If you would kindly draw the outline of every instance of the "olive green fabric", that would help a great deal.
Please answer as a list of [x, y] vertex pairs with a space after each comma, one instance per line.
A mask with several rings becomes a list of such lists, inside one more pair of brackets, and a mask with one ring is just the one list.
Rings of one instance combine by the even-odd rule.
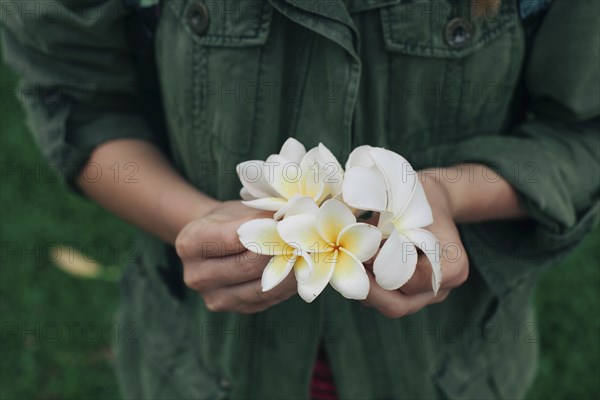
[[[471, 265], [470, 279], [443, 302], [396, 321], [328, 289], [311, 305], [295, 297], [260, 314], [210, 313], [197, 293], [167, 283], [169, 274], [180, 267], [172, 249], [150, 236], [141, 237], [139, 257], [125, 274], [119, 323], [135, 323], [142, 333], [138, 342], [118, 340], [118, 373], [126, 398], [307, 398], [312, 365], [322, 342], [331, 362], [338, 393], [343, 398], [517, 398], [523, 395], [533, 375], [538, 342], [529, 300], [540, 273], [569, 253], [599, 220], [599, 123], [600, 103], [598, 2], [555, 0], [533, 36], [525, 36], [532, 22], [521, 20], [516, 2], [504, 0], [497, 14], [473, 21], [468, 1], [330, 0], [324, 2], [295, 0], [164, 1], [156, 39], [156, 56], [168, 129], [160, 133], [144, 119], [135, 85], [135, 67], [124, 36], [129, 10], [116, 1], [53, 1], [54, 9], [26, 1], [2, 11], [4, 59], [24, 76], [20, 95], [29, 114], [30, 125], [48, 159], [62, 168], [69, 179], [97, 144], [118, 137], [139, 137], [158, 143], [168, 139], [167, 150], [182, 174], [196, 187], [219, 199], [237, 199], [240, 185], [235, 174], [235, 164], [248, 159], [263, 159], [276, 152], [287, 137], [295, 137], [309, 147], [323, 141], [342, 162], [354, 147], [366, 143], [399, 151], [418, 169], [473, 161], [490, 165], [517, 188], [532, 218], [526, 221], [492, 222], [459, 226]], [[470, 21], [470, 37], [457, 47], [448, 36], [449, 20]], [[209, 26], [204, 32], [194, 25], [201, 10], [208, 10]], [[188, 10], [196, 8], [195, 22]]]

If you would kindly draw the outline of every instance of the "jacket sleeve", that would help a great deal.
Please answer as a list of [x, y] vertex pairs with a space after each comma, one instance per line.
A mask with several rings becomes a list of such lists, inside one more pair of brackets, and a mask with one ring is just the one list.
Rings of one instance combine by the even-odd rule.
[[29, 126], [47, 160], [55, 166], [69, 183], [75, 178], [94, 148], [105, 141], [120, 138], [138, 138], [157, 142], [161, 141], [142, 115], [136, 88], [135, 70], [125, 32], [125, 23], [129, 12], [120, 1], [100, 1], [96, 0], [39, 2], [29, 0], [2, 4], [2, 46], [4, 61], [23, 78], [17, 85], [17, 96], [25, 108]]
[[464, 162], [478, 162], [489, 166], [510, 182], [520, 195], [531, 219], [527, 221], [495, 222], [467, 225], [460, 228], [471, 259], [491, 285], [501, 295], [522, 283], [534, 280], [546, 266], [553, 264], [569, 253], [598, 222], [600, 211], [599, 203], [600, 185], [600, 89], [599, 25], [596, 17], [600, 14], [598, 2], [556, 0], [550, 8], [533, 40], [524, 74], [530, 118], [503, 135], [484, 136], [464, 141], [455, 146], [443, 163], [448, 165]]

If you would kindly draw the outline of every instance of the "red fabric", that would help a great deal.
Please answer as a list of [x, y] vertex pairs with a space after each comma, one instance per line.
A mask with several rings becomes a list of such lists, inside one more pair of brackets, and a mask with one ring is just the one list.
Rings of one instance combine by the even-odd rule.
[[310, 393], [312, 399], [317, 400], [337, 400], [338, 398], [333, 379], [333, 376], [325, 353], [322, 348], [320, 348], [314, 368], [311, 382]]

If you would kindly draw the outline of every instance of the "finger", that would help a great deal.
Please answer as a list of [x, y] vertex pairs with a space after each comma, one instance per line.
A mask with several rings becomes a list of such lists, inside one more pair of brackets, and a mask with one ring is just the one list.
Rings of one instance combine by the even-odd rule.
[[217, 289], [205, 295], [205, 303], [208, 309], [215, 312], [230, 311], [249, 313], [261, 311], [285, 300], [297, 293], [297, 285], [294, 274], [289, 274], [279, 285], [267, 292], [262, 291], [260, 280], [249, 282]]
[[[451, 289], [459, 286], [463, 284], [467, 278], [469, 269], [468, 260], [462, 247], [457, 245], [455, 246], [446, 245], [441, 255], [441, 260], [442, 280], [440, 289]], [[419, 251], [417, 266], [414, 274], [408, 282], [399, 289], [403, 294], [412, 295], [422, 293], [432, 292], [432, 269], [431, 264], [427, 257], [423, 252]]]
[[[277, 294], [271, 299], [264, 302], [252, 304], [250, 303], [245, 303], [240, 306], [237, 311], [238, 312], [246, 314], [250, 314], [254, 313], [261, 312], [282, 302], [288, 299], [297, 293], [297, 283], [292, 273], [287, 278], [293, 283], [282, 282], [278, 286], [285, 285], [282, 287], [283, 293]], [[273, 288], [270, 292], [277, 289]]]
[[211, 217], [202, 218], [187, 226], [178, 237], [176, 243], [176, 249], [179, 256], [183, 259], [188, 260], [198, 258], [204, 259], [222, 257], [228, 255], [240, 253], [246, 250], [239, 240], [237, 232], [238, 228], [244, 223], [255, 218], [256, 214], [251, 214], [232, 220], [223, 220]]
[[469, 273], [469, 258], [463, 245], [459, 242], [448, 242], [443, 246], [443, 250], [441, 256], [441, 266], [443, 275], [441, 287], [451, 289], [460, 286], [467, 280]]
[[442, 289], [440, 290], [439, 290], [436, 296], [431, 300], [430, 304], [434, 304], [442, 302], [446, 300], [449, 295], [451, 291], [450, 289]]
[[268, 291], [264, 292], [262, 289], [261, 282], [258, 280], [244, 283], [239, 285], [223, 288], [223, 293], [227, 295], [231, 294], [237, 301], [243, 304], [261, 303], [265, 303], [270, 306], [286, 300], [297, 292], [297, 284], [296, 279], [293, 273], [290, 273], [279, 285]]
[[[428, 298], [431, 299], [424, 304], [415, 304], [416, 308], [414, 311], [408, 310], [409, 311], [406, 315], [413, 313], [419, 310], [427, 305], [439, 303], [445, 301], [449, 295], [451, 291], [448, 289], [438, 291], [437, 295], [433, 296], [433, 295]], [[380, 303], [367, 298], [367, 299], [362, 301], [363, 305], [367, 307], [377, 307]], [[394, 295], [398, 291], [385, 291], [390, 293], [390, 295]], [[409, 298], [414, 296], [407, 296], [403, 295]]]
[[[249, 208], [244, 206], [241, 210], [237, 207], [228, 215], [219, 214], [215, 215], [210, 215], [203, 219], [199, 220], [201, 224], [205, 224], [208, 229], [201, 230], [200, 235], [205, 234], [209, 236], [202, 243], [216, 243], [220, 245], [221, 252], [215, 256], [218, 257], [243, 252], [245, 249], [241, 243], [237, 232], [241, 225], [251, 220], [265, 218], [272, 218], [274, 213]], [[206, 257], [211, 256], [203, 253]]]
[[412, 277], [399, 289], [403, 294], [410, 295], [421, 293], [433, 292], [432, 281], [431, 283], [432, 273], [431, 265], [424, 253], [419, 252], [416, 269]]
[[219, 258], [212, 258], [201, 261], [193, 261], [185, 264], [184, 275], [184, 279], [187, 285], [193, 289], [203, 291], [214, 288], [239, 284], [246, 282], [253, 281], [260, 278], [271, 257], [250, 252], [249, 250], [244, 252]]
[[389, 291], [378, 286], [372, 274], [368, 273], [370, 281], [370, 290], [366, 300], [363, 302], [367, 305], [377, 308], [381, 313], [390, 318], [398, 318], [415, 313], [436, 299], [436, 297], [433, 292], [427, 293], [421, 293], [409, 296], [404, 294], [397, 290]]

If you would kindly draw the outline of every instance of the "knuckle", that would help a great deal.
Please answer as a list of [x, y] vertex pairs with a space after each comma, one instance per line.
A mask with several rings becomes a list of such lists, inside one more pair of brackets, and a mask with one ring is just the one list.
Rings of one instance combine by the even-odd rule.
[[186, 286], [192, 289], [196, 289], [197, 287], [197, 281], [194, 275], [190, 269], [190, 268], [184, 266], [183, 271], [183, 279]]
[[467, 280], [469, 273], [469, 259], [465, 249], [462, 245], [455, 248], [455, 256], [452, 256], [445, 258], [449, 261], [446, 265], [448, 272], [448, 280], [452, 287], [460, 286]]
[[205, 305], [207, 309], [211, 312], [222, 312], [227, 311], [227, 307], [226, 303], [221, 297], [213, 295], [209, 296], [205, 296], [204, 299]]
[[182, 232], [176, 239], [175, 243], [175, 247], [177, 255], [182, 259], [189, 258], [190, 252], [191, 241], [186, 233]]
[[453, 275], [452, 282], [452, 286], [455, 287], [459, 286], [465, 283], [468, 278], [469, 274], [469, 263], [467, 259], [466, 259], [458, 265], [457, 265]]
[[190, 259], [198, 256], [201, 249], [203, 253], [208, 250], [215, 250], [212, 246], [208, 246], [212, 243], [208, 240], [211, 235], [206, 232], [210, 232], [211, 226], [205, 221], [202, 222], [198, 221], [194, 221], [194, 222], [183, 228], [175, 240], [175, 248], [178, 255], [181, 259]]
[[186, 286], [197, 291], [202, 291], [207, 288], [209, 281], [208, 277], [205, 274], [194, 271], [188, 267], [184, 267], [183, 279]]
[[467, 278], [468, 280], [469, 270], [469, 266], [467, 262], [466, 264], [461, 270], [457, 276], [457, 286], [461, 285], [466, 282]]

